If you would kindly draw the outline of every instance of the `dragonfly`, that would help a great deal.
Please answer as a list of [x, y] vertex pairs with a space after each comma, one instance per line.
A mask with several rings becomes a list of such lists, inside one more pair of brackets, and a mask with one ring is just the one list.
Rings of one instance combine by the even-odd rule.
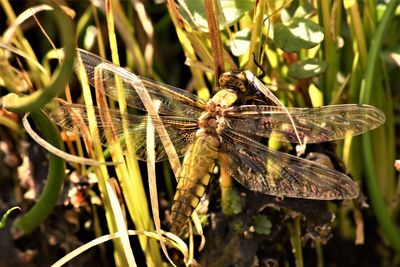
[[[127, 114], [124, 118], [129, 128], [129, 136], [132, 140], [135, 157], [143, 161], [147, 161], [146, 130], [150, 119], [156, 127], [164, 127], [179, 157], [183, 157], [182, 166], [177, 175], [178, 183], [171, 211], [171, 232], [179, 233], [199, 203], [206, 190], [217, 161], [224, 170], [246, 188], [269, 195], [283, 197], [323, 200], [353, 199], [358, 197], [359, 191], [357, 184], [345, 174], [312, 161], [275, 150], [258, 141], [272, 136], [283, 142], [299, 143], [301, 139], [309, 144], [341, 139], [347, 136], [355, 136], [380, 126], [385, 120], [385, 115], [378, 108], [368, 105], [351, 104], [331, 105], [313, 108], [302, 108], [248, 104], [244, 101], [259, 91], [260, 82], [255, 84], [244, 71], [234, 71], [223, 74], [220, 78], [221, 86], [210, 100], [206, 101], [184, 90], [136, 75], [87, 51], [78, 48], [77, 52], [86, 71], [90, 85], [95, 86], [95, 70], [103, 63], [107, 63], [107, 68], [102, 69], [101, 82], [104, 88], [104, 93], [111, 99], [118, 101], [117, 81], [120, 81], [128, 105], [143, 114]], [[60, 126], [79, 135], [84, 136], [82, 125], [89, 126], [88, 112], [85, 105], [75, 104], [64, 104], [50, 112], [49, 116]], [[124, 137], [123, 114], [116, 110], [109, 110], [111, 122], [101, 121], [101, 109], [94, 107], [98, 129], [103, 145], [107, 146], [105, 135], [107, 128], [113, 127], [118, 136]], [[138, 92], [138, 87], [145, 88], [152, 101], [157, 102], [160, 122], [149, 116]], [[160, 134], [155, 134], [154, 138], [155, 158], [157, 162], [169, 159]], [[128, 148], [122, 144], [125, 153]]]

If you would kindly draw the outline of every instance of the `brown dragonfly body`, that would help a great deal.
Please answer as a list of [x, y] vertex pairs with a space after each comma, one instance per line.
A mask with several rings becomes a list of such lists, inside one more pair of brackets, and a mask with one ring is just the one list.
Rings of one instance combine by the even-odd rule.
[[174, 203], [172, 207], [171, 220], [171, 232], [179, 233], [181, 228], [197, 206], [200, 200], [203, 195], [208, 184], [218, 156], [219, 141], [216, 136], [202, 132], [195, 141], [195, 143], [190, 145], [185, 155], [182, 166], [174, 199]]
[[228, 89], [223, 89], [216, 94], [207, 104], [206, 110], [199, 118], [199, 128], [196, 133], [196, 139], [193, 144], [189, 145], [188, 149], [183, 160], [182, 169], [178, 178], [178, 184], [174, 199], [174, 203], [172, 207], [171, 222], [171, 231], [179, 233], [181, 228], [197, 206], [204, 193], [209, 181], [219, 155], [220, 139], [219, 135], [225, 126], [225, 122], [223, 118], [222, 110], [233, 105], [237, 98], [236, 92]]
[[[145, 88], [152, 101], [159, 104], [159, 123], [155, 117], [151, 120], [157, 129], [161, 128], [165, 130], [178, 156], [184, 156], [183, 163], [178, 175], [178, 185], [172, 208], [172, 231], [179, 232], [198, 204], [204, 193], [217, 159], [224, 170], [244, 186], [251, 190], [276, 196], [325, 200], [357, 198], [359, 189], [356, 184], [345, 174], [308, 160], [273, 150], [257, 141], [261, 137], [269, 138], [272, 134], [277, 140], [296, 143], [300, 142], [315, 143], [341, 139], [347, 136], [354, 136], [375, 128], [385, 122], [385, 116], [380, 110], [372, 106], [355, 104], [326, 106], [315, 108], [284, 108], [280, 106], [256, 105], [245, 105], [244, 99], [250, 99], [256, 90], [268, 97], [260, 81], [254, 82], [250, 80], [246, 72], [234, 72], [222, 77], [223, 87], [207, 102], [186, 91], [141, 77], [79, 48], [77, 52], [81, 59], [91, 84], [95, 85], [94, 69], [100, 69], [102, 80], [98, 81], [102, 83], [106, 94], [111, 99], [118, 100], [117, 79], [122, 86], [128, 105], [137, 110], [151, 114], [146, 108], [139, 95], [138, 88]], [[150, 115], [122, 115], [118, 110], [106, 110], [112, 119], [110, 124], [101, 119], [102, 109], [95, 109], [98, 128], [103, 145], [107, 146], [104, 129], [112, 127], [118, 135], [132, 139], [133, 148], [137, 159], [147, 161], [146, 133]], [[50, 113], [50, 117], [62, 127], [84, 136], [82, 125], [89, 125], [86, 107], [82, 105], [68, 104], [59, 107]], [[169, 159], [162, 141], [162, 134], [155, 135], [155, 160], [160, 161]], [[129, 132], [122, 126], [123, 119], [129, 126]], [[120, 143], [126, 152], [127, 147]]]

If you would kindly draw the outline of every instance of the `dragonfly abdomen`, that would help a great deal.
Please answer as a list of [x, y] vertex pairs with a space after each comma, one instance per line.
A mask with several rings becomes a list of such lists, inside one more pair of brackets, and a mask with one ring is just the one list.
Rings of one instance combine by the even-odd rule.
[[205, 189], [208, 184], [218, 156], [218, 148], [220, 144], [219, 140], [216, 136], [202, 132], [198, 137], [194, 143], [190, 145], [185, 155], [183, 162], [182, 169], [178, 178], [178, 183], [177, 190], [174, 197], [174, 203], [172, 207], [171, 220], [171, 232], [179, 233], [187, 219], [189, 218], [198, 204], [205, 191]]

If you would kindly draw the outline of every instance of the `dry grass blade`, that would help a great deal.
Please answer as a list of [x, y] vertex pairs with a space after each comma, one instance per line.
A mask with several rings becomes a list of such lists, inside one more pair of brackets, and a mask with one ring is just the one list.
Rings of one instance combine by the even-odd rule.
[[[113, 234], [109, 234], [101, 236], [91, 241], [72, 251], [68, 254], [50, 266], [53, 267], [60, 267], [64, 265], [87, 250], [93, 247], [114, 239], [121, 238], [121, 236], [127, 233], [130, 235], [140, 235], [155, 239], [160, 240], [159, 234], [153, 232], [134, 230], [128, 230], [123, 232], [117, 232]], [[185, 243], [179, 238], [175, 235], [167, 232], [162, 232], [164, 241], [165, 243], [181, 252], [184, 257], [186, 264], [188, 257], [188, 249]]]
[[207, 17], [209, 32], [211, 43], [212, 52], [214, 63], [215, 87], [219, 87], [219, 82], [217, 78], [224, 72], [224, 65], [223, 50], [222, 46], [220, 33], [219, 28], [218, 17], [215, 2], [214, 0], [204, 0]]
[[129, 265], [129, 267], [133, 267], [137, 266], [136, 263], [132, 250], [130, 243], [124, 216], [122, 211], [117, 197], [110, 183], [109, 179], [106, 184], [107, 189], [109, 196], [111, 204], [117, 225], [117, 231], [122, 234], [120, 235], [122, 245], [124, 252], [124, 254]]
[[32, 57], [28, 54], [12, 46], [2, 42], [0, 42], [0, 48], [1, 48], [9, 52], [11, 52], [24, 58], [40, 70], [46, 76], [50, 76], [50, 75], [46, 69], [39, 63], [37, 59]]
[[[155, 165], [155, 127], [150, 115], [148, 115], [148, 120], [146, 133], [146, 137], [147, 143], [146, 141], [147, 157], [147, 165], [149, 184], [150, 197], [154, 223], [156, 228], [156, 232], [157, 232], [160, 238], [160, 244], [163, 252], [165, 256], [172, 265], [176, 266], [169, 256], [164, 240], [162, 238], [161, 223], [159, 214], [159, 210], [157, 188], [156, 174]], [[159, 102], [153, 102], [154, 108], [158, 111], [159, 107], [161, 103]]]
[[139, 22], [142, 24], [142, 28], [146, 34], [147, 36], [147, 41], [145, 45], [144, 52], [144, 58], [148, 67], [147, 70], [148, 75], [152, 76], [152, 68], [151, 68], [153, 60], [154, 52], [154, 48], [153, 44], [154, 38], [154, 29], [151, 20], [147, 14], [145, 10], [144, 4], [140, 1], [136, 0], [131, 0], [132, 4], [135, 9], [137, 13], [139, 18]]
[[[53, 10], [51, 6], [44, 4], [36, 6], [35, 6], [28, 9], [21, 13], [16, 19], [6, 30], [3, 35], [2, 41], [6, 43], [10, 43], [16, 32], [23, 23], [30, 18], [36, 14], [42, 11], [46, 11]], [[74, 11], [66, 6], [62, 6], [63, 10], [72, 17], [74, 16]]]
[[109, 165], [109, 166], [118, 164], [120, 163], [114, 162], [101, 162], [88, 158], [76, 156], [65, 152], [57, 148], [42, 138], [33, 130], [28, 121], [27, 118], [29, 115], [29, 113], [26, 113], [23, 118], [22, 122], [24, 127], [27, 132], [32, 138], [34, 140], [41, 146], [48, 151], [58, 156], [68, 162], [73, 162], [73, 163], [89, 165], [95, 166], [104, 165]]

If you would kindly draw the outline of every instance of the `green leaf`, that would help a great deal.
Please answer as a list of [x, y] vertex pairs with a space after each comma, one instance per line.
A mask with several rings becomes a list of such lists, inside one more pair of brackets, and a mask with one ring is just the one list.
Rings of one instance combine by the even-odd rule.
[[[254, 6], [254, 0], [219, 0], [221, 1], [216, 1], [217, 5], [217, 11], [219, 23], [219, 27], [221, 30], [226, 27], [228, 27], [237, 21], [247, 12], [251, 11]], [[206, 13], [204, 5], [204, 1], [184, 0], [179, 1], [178, 9], [180, 13], [185, 20], [192, 28], [197, 29], [204, 32], [208, 32], [208, 26]]]
[[286, 24], [277, 24], [274, 29], [274, 35], [275, 41], [278, 47], [287, 52], [296, 52], [302, 49], [308, 49], [313, 47], [317, 45], [323, 41], [324, 37], [323, 29], [319, 25], [315, 23], [310, 20], [302, 18], [293, 18]]
[[305, 2], [297, 8], [293, 16], [294, 17], [301, 18], [299, 17], [305, 18], [312, 15], [314, 11], [314, 8], [311, 3], [307, 2]]
[[255, 232], [259, 234], [268, 235], [271, 233], [272, 224], [266, 215], [257, 215], [253, 220], [253, 224]]
[[299, 79], [305, 79], [318, 76], [322, 74], [327, 68], [327, 64], [325, 61], [321, 61], [317, 59], [308, 59], [306, 60], [297, 62], [289, 66], [288, 72], [288, 76]]
[[237, 57], [243, 55], [248, 52], [250, 45], [250, 30], [247, 28], [237, 32], [236, 33], [233, 40], [230, 44], [231, 51], [233, 55]]

